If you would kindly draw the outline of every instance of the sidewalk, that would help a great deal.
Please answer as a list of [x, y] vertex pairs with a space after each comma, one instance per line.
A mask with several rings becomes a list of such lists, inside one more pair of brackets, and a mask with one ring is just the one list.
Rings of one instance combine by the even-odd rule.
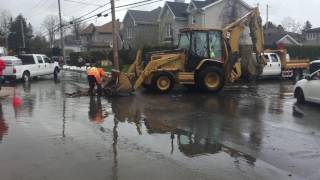
[[14, 88], [12, 87], [2, 87], [0, 91], [0, 98], [4, 98], [9, 96], [13, 96], [14, 90]]

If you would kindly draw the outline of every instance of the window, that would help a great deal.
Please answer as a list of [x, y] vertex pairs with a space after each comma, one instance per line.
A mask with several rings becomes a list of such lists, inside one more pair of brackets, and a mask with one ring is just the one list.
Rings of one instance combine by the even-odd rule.
[[42, 57], [41, 56], [37, 56], [38, 63], [44, 63]]
[[127, 38], [130, 39], [133, 37], [132, 32], [132, 27], [128, 27], [127, 30]]
[[196, 24], [196, 18], [193, 14], [192, 18], [192, 22], [190, 23], [195, 24]]
[[190, 49], [190, 34], [188, 33], [182, 33], [180, 36], [179, 47], [178, 45], [179, 49]]
[[275, 54], [271, 54], [271, 61], [274, 62], [278, 62], [278, 59], [276, 55]]
[[42, 58], [44, 59], [45, 63], [51, 63], [50, 59], [47, 57]]
[[166, 24], [166, 37], [170, 37], [171, 39], [172, 35], [172, 25], [170, 24]]
[[25, 65], [35, 64], [35, 61], [32, 55], [18, 55], [18, 58], [22, 60], [22, 64]]
[[269, 60], [269, 56], [268, 55], [264, 55], [265, 61], [266, 59], [269, 63], [270, 61]]
[[209, 35], [209, 48], [210, 58], [212, 59], [216, 59], [221, 60], [222, 58], [222, 43], [221, 32], [210, 32]]
[[194, 32], [192, 36], [193, 45], [192, 50], [195, 54], [201, 57], [209, 58], [208, 57], [208, 50], [207, 37], [207, 33], [203, 32]]

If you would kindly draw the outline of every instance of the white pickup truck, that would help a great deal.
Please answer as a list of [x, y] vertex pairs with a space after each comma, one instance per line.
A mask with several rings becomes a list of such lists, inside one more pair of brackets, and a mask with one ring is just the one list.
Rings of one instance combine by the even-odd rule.
[[60, 70], [60, 68], [57, 62], [54, 62], [50, 60], [47, 56], [40, 54], [21, 54], [23, 55], [18, 55], [18, 57], [11, 56], [7, 56], [1, 57], [5, 62], [7, 66], [3, 73], [5, 79], [8, 80], [17, 80], [21, 79], [22, 81], [27, 82], [31, 80], [31, 78], [33, 78], [44, 75], [54, 75], [55, 80], [56, 79]]
[[308, 59], [300, 59], [302, 60], [296, 59], [290, 59], [290, 57], [286, 51], [287, 50], [266, 50], [264, 54], [264, 58], [266, 59], [267, 63], [263, 70], [263, 73], [260, 75], [261, 77], [276, 76], [284, 78], [290, 78], [296, 81], [301, 79], [303, 74], [304, 70], [308, 69], [310, 63]]

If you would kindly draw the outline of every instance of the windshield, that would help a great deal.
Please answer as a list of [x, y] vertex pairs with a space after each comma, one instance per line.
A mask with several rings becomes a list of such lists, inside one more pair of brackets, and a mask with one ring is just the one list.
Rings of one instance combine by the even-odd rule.
[[188, 33], [183, 33], [180, 35], [180, 39], [178, 48], [181, 49], [189, 49], [190, 47], [190, 34]]

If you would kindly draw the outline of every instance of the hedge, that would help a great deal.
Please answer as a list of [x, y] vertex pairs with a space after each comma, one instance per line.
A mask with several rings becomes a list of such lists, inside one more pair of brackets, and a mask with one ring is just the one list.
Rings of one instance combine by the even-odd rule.
[[312, 60], [320, 59], [320, 47], [316, 46], [290, 46], [286, 47], [291, 58], [295, 58], [304, 59], [306, 58]]

